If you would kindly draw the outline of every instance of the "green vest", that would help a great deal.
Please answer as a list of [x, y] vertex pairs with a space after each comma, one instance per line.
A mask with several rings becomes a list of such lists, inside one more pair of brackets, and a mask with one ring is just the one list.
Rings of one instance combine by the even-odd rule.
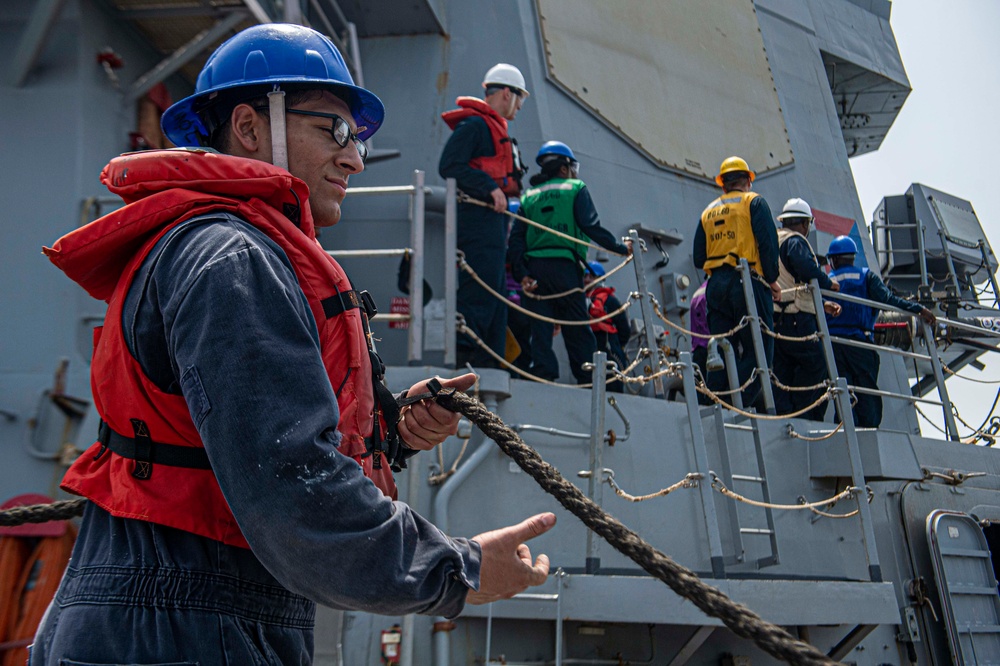
[[[552, 179], [538, 186], [528, 189], [521, 198], [521, 214], [535, 222], [573, 237], [583, 240], [588, 240], [577, 224], [574, 215], [574, 204], [577, 194], [585, 185], [583, 181], [576, 179]], [[587, 246], [575, 243], [528, 224], [526, 239], [526, 258], [562, 258], [586, 261]]]

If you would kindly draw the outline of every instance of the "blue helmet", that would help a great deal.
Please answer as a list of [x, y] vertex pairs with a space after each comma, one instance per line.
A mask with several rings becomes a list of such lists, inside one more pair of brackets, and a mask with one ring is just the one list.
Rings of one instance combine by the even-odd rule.
[[344, 98], [348, 104], [358, 129], [357, 134], [360, 139], [365, 140], [377, 131], [384, 117], [384, 106], [377, 96], [361, 87], [356, 86], [341, 54], [330, 39], [310, 28], [289, 24], [262, 24], [245, 29], [225, 42], [210, 56], [198, 77], [194, 94], [169, 107], [160, 121], [166, 137], [179, 146], [202, 146], [221, 118], [209, 119], [208, 111], [221, 99], [242, 101], [276, 90], [327, 89]]
[[577, 161], [571, 149], [564, 143], [557, 141], [548, 141], [542, 145], [536, 157], [536, 163], [540, 166], [547, 161], [544, 157], [552, 155], [565, 157], [571, 162]]
[[594, 261], [592, 261], [587, 263], [590, 273], [595, 277], [603, 277], [606, 273], [605, 269], [601, 263]]
[[853, 239], [847, 236], [842, 235], [834, 239], [831, 243], [827, 252], [827, 256], [845, 255], [852, 254], [857, 254], [857, 247]]

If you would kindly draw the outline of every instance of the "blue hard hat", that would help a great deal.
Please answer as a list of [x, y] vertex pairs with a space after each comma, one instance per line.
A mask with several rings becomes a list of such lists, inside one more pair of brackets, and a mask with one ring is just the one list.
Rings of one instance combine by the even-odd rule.
[[831, 256], [853, 254], [857, 254], [857, 246], [853, 239], [847, 236], [842, 235], [834, 239], [831, 243], [827, 252], [827, 256]]
[[564, 157], [573, 162], [577, 161], [571, 149], [564, 143], [557, 141], [548, 141], [542, 145], [536, 157], [536, 164], [541, 166], [545, 160], [543, 158], [550, 155], [555, 155]]
[[361, 87], [356, 86], [341, 54], [329, 38], [310, 28], [291, 24], [262, 24], [245, 29], [225, 42], [210, 56], [198, 77], [194, 94], [172, 105], [162, 116], [161, 125], [166, 136], [177, 146], [201, 146], [214, 128], [203, 113], [221, 99], [242, 101], [276, 90], [326, 89], [344, 98], [348, 104], [358, 129], [357, 134], [360, 139], [366, 139], [376, 132], [384, 119], [384, 106], [377, 96]]
[[592, 261], [587, 264], [590, 272], [596, 277], [603, 277], [606, 273], [605, 269], [601, 263], [594, 261]]

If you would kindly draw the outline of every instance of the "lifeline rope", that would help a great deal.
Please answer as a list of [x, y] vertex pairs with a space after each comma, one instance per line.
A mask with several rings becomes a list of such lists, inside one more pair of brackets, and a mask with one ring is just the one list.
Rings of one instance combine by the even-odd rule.
[[948, 367], [946, 364], [942, 363], [942, 369], [947, 373], [951, 375], [967, 381], [983, 384], [995, 385], [1000, 384], [1000, 380], [983, 380], [962, 375]]
[[707, 340], [713, 338], [723, 338], [731, 336], [749, 324], [749, 317], [745, 315], [737, 326], [727, 332], [715, 334], [707, 334], [697, 333], [671, 321], [663, 314], [659, 304], [655, 298], [651, 298], [651, 302], [654, 312], [663, 323], [683, 334], [694, 337], [702, 338]]
[[507, 306], [535, 319], [562, 326], [588, 326], [611, 319], [629, 308], [638, 297], [636, 292], [630, 293], [627, 301], [618, 309], [599, 318], [588, 320], [576, 320], [572, 321], [549, 318], [530, 311], [511, 301], [484, 282], [465, 260], [463, 255], [458, 257], [459, 267], [466, 272], [482, 287], [494, 297], [504, 302]]
[[847, 498], [854, 496], [858, 489], [852, 486], [847, 488], [829, 499], [808, 503], [801, 502], [793, 505], [783, 504], [776, 504], [750, 499], [728, 488], [713, 472], [711, 484], [712, 488], [728, 498], [756, 507], [783, 510], [799, 510], [829, 506]]
[[524, 295], [532, 299], [541, 301], [562, 298], [574, 293], [586, 293], [594, 288], [615, 273], [623, 268], [634, 259], [630, 254], [623, 262], [609, 271], [604, 275], [596, 278], [589, 284], [584, 287], [577, 287], [561, 292], [554, 294], [538, 295], [532, 292], [523, 291]]
[[703, 479], [703, 475], [699, 473], [688, 473], [685, 478], [671, 485], [656, 492], [639, 496], [632, 495], [621, 489], [615, 481], [613, 472], [609, 471], [605, 480], [618, 496], [635, 503], [644, 501], [667, 495], [681, 488], [694, 488], [698, 486], [699, 481]]
[[[577, 238], [559, 231], [552, 229], [520, 215], [505, 210], [500, 212], [503, 214], [554, 235], [577, 244], [619, 256], [626, 256], [603, 247]], [[473, 198], [464, 193], [458, 193], [458, 201], [462, 203], [467, 203], [493, 210], [493, 203], [486, 203]]]
[[778, 388], [788, 392], [801, 391], [810, 391], [828, 388], [830, 385], [828, 381], [824, 381], [810, 386], [789, 386], [778, 380], [772, 369], [768, 371], [768, 372], [772, 382]]
[[697, 575], [654, 548], [627, 527], [605, 512], [522, 441], [519, 436], [480, 403], [461, 393], [451, 391], [439, 393], [437, 399], [440, 405], [464, 415], [477, 426], [544, 489], [555, 497], [561, 504], [617, 550], [632, 559], [651, 575], [663, 581], [678, 594], [688, 599], [706, 614], [719, 619], [738, 636], [752, 640], [760, 647], [776, 658], [797, 665], [827, 665], [835, 662], [813, 646], [797, 639], [780, 627], [767, 622], [748, 608], [733, 601], [720, 591], [700, 580]]
[[791, 413], [779, 415], [760, 414], [746, 411], [730, 405], [717, 396], [718, 395], [706, 387], [699, 384], [695, 389], [721, 406], [746, 417], [764, 420], [779, 420], [797, 417], [802, 415], [830, 399], [832, 390], [833, 389], [829, 389], [815, 401], [811, 404], [797, 411]]
[[813, 437], [803, 435], [796, 432], [790, 424], [787, 433], [789, 437], [810, 442], [815, 442], [822, 441], [831, 437], [843, 428], [844, 424], [842, 420], [833, 430], [821, 436]]

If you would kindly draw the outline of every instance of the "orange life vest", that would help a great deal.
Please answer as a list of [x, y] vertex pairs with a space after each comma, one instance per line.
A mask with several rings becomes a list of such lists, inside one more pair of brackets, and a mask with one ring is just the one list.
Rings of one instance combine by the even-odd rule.
[[[607, 300], [614, 292], [613, 288], [605, 286], [598, 286], [586, 292], [589, 300], [589, 314], [592, 319], [597, 319], [606, 315], [606, 304]], [[608, 319], [591, 325], [592, 330], [612, 334], [617, 333], [617, 329], [612, 319]]]
[[469, 162], [470, 167], [483, 171], [492, 178], [506, 195], [516, 197], [520, 196], [522, 187], [521, 179], [526, 170], [521, 160], [516, 140], [508, 136], [507, 120], [501, 116], [484, 101], [478, 98], [461, 96], [456, 99], [456, 103], [460, 108], [442, 113], [442, 118], [453, 131], [461, 121], [473, 116], [483, 118], [490, 132], [494, 148], [494, 155], [476, 157]]
[[[371, 435], [377, 415], [365, 321], [345, 272], [318, 243], [308, 203], [308, 186], [285, 171], [263, 162], [201, 151], [175, 150], [127, 154], [113, 160], [102, 172], [101, 181], [128, 205], [67, 235], [45, 250], [51, 261], [96, 298], [109, 302], [104, 327], [96, 329], [91, 381], [97, 411], [110, 430], [125, 437], [144, 436], [161, 445], [204, 448], [183, 396], [163, 393], [144, 373], [129, 351], [121, 328], [122, 306], [135, 273], [158, 240], [178, 224], [204, 214], [229, 212], [257, 227], [280, 246], [289, 258], [318, 327], [323, 361], [340, 407], [341, 453], [354, 458], [385, 495], [396, 498], [396, 488], [389, 466], [379, 450], [369, 455], [365, 438]], [[65, 491], [85, 496], [115, 516], [139, 519], [184, 530], [236, 546], [248, 547], [211, 470], [153, 464], [154, 472], [144, 475], [138, 461], [107, 452], [99, 440], [70, 467], [61, 484]], [[346, 309], [329, 317], [330, 303], [346, 301]]]

